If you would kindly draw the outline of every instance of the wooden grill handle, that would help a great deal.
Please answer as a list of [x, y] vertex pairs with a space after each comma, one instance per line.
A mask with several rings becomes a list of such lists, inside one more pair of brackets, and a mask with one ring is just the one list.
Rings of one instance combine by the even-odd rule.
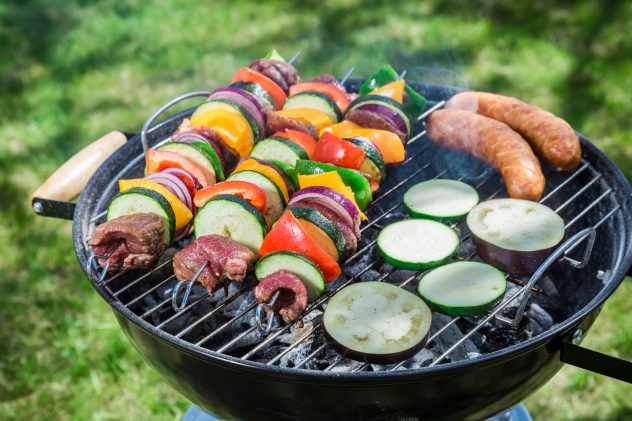
[[87, 183], [90, 178], [103, 162], [115, 151], [126, 142], [127, 138], [124, 133], [117, 131], [112, 131], [83, 148], [69, 159], [54, 172], [48, 178], [31, 196], [31, 203], [37, 198], [60, 201], [68, 201], [73, 199], [79, 195]]

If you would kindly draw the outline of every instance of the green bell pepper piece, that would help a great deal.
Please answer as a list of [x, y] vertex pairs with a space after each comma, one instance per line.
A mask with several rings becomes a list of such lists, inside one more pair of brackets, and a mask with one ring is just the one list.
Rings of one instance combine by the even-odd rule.
[[295, 168], [288, 164], [284, 162], [276, 160], [271, 160], [270, 162], [280, 168], [290, 180], [296, 190], [300, 189], [297, 172]]
[[308, 160], [296, 160], [296, 173], [300, 175], [307, 175], [318, 174], [335, 171], [339, 174], [343, 182], [353, 191], [356, 202], [360, 210], [365, 210], [372, 200], [372, 193], [369, 181], [360, 173], [354, 170], [340, 167], [334, 165]]
[[281, 61], [286, 61], [278, 52], [276, 49], [274, 49], [268, 53], [265, 57], [267, 59], [269, 59]]
[[[386, 84], [400, 79], [400, 77], [390, 64], [385, 64], [384, 66], [364, 81], [359, 90], [359, 95], [366, 95], [378, 88]], [[404, 106], [404, 107], [409, 114], [414, 121], [419, 115], [423, 113], [427, 101], [424, 96], [416, 92], [413, 88], [406, 84], [406, 90], [408, 98]]]

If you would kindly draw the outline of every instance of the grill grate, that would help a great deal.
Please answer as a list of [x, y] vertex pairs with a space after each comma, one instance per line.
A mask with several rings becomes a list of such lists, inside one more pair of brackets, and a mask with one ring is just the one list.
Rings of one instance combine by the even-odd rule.
[[[302, 344], [321, 336], [321, 321], [316, 321], [305, 328], [291, 344], [285, 344], [283, 349], [269, 357], [262, 356], [280, 336], [290, 332], [294, 325], [287, 325], [266, 335], [255, 344], [239, 347], [241, 353], [236, 355], [233, 346], [258, 330], [254, 325], [225, 338], [221, 338], [228, 327], [233, 328], [245, 317], [255, 313], [256, 302], [240, 310], [231, 318], [209, 331], [198, 333], [213, 317], [250, 292], [255, 287], [255, 282], [247, 282], [239, 290], [216, 302], [195, 320], [174, 330], [173, 325], [212, 300], [206, 293], [194, 298], [177, 314], [171, 308], [169, 294], [148, 308], [138, 305], [159, 290], [175, 283], [169, 257], [151, 272], [141, 273], [118, 273], [104, 280], [102, 285], [111, 296], [146, 321], [177, 338], [186, 340], [194, 345], [239, 357], [244, 361], [255, 361], [277, 366], [283, 358]], [[461, 165], [468, 158], [455, 153], [442, 151], [422, 140], [426, 134], [417, 127], [416, 143], [409, 145], [409, 157], [394, 171], [389, 172], [382, 192], [365, 211], [370, 220], [361, 229], [363, 237], [373, 231], [374, 237], [384, 224], [401, 218], [402, 196], [407, 187], [417, 182], [447, 176], [468, 182], [475, 187], [483, 200], [506, 196], [501, 177], [488, 169], [476, 177], [457, 173], [460, 167], [472, 168], [473, 163]], [[581, 165], [572, 175], [547, 174], [547, 192], [540, 202], [549, 205], [567, 221], [566, 227], [569, 237], [587, 228], [596, 230], [621, 209], [611, 188], [607, 186], [600, 172], [584, 159]], [[520, 287], [487, 316], [479, 319], [455, 317], [450, 319], [430, 336], [427, 347], [454, 325], [465, 320], [471, 326], [462, 337], [429, 363], [430, 367], [443, 363], [469, 338], [495, 318], [508, 321], [501, 313], [511, 302], [523, 296], [526, 301], [532, 291], [542, 292], [531, 283], [508, 276], [507, 280]], [[379, 271], [383, 262], [369, 255], [375, 251], [376, 239], [358, 248], [355, 254], [342, 265], [343, 269], [356, 265], [358, 260], [368, 257], [368, 263], [343, 282], [330, 285], [319, 299], [308, 305], [303, 318], [311, 318], [337, 291], [358, 280], [369, 271]], [[328, 351], [326, 344], [321, 344], [299, 361], [294, 362], [293, 368], [302, 368]], [[461, 233], [461, 250], [472, 250], [469, 232], [462, 221], [450, 225]], [[423, 272], [414, 272], [402, 281], [394, 283], [403, 288], [411, 285]], [[389, 281], [398, 270], [390, 268], [381, 272], [376, 281]], [[347, 358], [337, 355], [322, 371], [331, 371]], [[588, 233], [578, 238], [567, 250], [568, 254], [588, 238]], [[359, 363], [348, 370], [356, 372], [367, 370], [371, 365]], [[457, 259], [469, 260], [476, 257], [474, 252], [462, 254], [458, 252]], [[436, 166], [455, 156], [455, 164], [436, 169]], [[99, 282], [100, 275], [92, 261], [93, 282]], [[405, 361], [386, 368], [390, 371], [403, 369]], [[105, 216], [102, 211], [91, 219], [92, 225]], [[569, 257], [564, 258], [574, 266], [581, 267], [581, 263]], [[580, 223], [592, 213], [594, 223]]]

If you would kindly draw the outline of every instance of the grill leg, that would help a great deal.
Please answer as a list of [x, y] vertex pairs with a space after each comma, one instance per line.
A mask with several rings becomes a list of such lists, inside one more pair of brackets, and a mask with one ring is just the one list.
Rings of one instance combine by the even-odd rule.
[[215, 416], [209, 413], [194, 405], [191, 405], [187, 410], [184, 416], [183, 415], [182, 421], [222, 421], [222, 419]]

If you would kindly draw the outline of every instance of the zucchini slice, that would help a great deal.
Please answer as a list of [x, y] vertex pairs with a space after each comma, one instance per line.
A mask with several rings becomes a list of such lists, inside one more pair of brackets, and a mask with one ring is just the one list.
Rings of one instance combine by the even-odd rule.
[[411, 216], [415, 218], [426, 218], [441, 221], [453, 220], [467, 215], [473, 207], [477, 205], [479, 201], [479, 196], [475, 189], [469, 185], [460, 181], [443, 179], [437, 179], [422, 182], [414, 185], [404, 194], [403, 200], [406, 208]]
[[211, 163], [215, 169], [216, 177], [217, 181], [224, 181], [225, 177], [221, 160], [214, 149], [208, 144], [204, 142], [200, 141], [193, 141], [192, 145], [196, 146], [206, 152], [211, 159]]
[[320, 297], [325, 288], [324, 275], [316, 265], [308, 258], [296, 253], [287, 251], [279, 251], [268, 254], [258, 261], [255, 266], [255, 274], [258, 279], [262, 279], [278, 271], [283, 270], [290, 272], [299, 278], [307, 288], [308, 300], [310, 303]]
[[263, 217], [257, 209], [245, 200], [232, 195], [218, 195], [203, 206], [197, 213], [194, 221], [195, 233], [196, 238], [207, 235], [220, 235], [228, 237], [252, 250], [256, 257], [267, 232], [267, 226]]
[[484, 263], [463, 261], [453, 263], [434, 269], [421, 277], [417, 290], [419, 294], [429, 306], [442, 313], [453, 316], [462, 316], [467, 317], [484, 315], [494, 308], [503, 299], [507, 284], [504, 274], [494, 267]]
[[346, 246], [346, 242], [343, 235], [335, 224], [317, 211], [309, 208], [292, 206], [288, 208], [292, 214], [298, 221], [301, 226], [337, 263], [343, 254]]
[[322, 111], [335, 123], [338, 123], [342, 118], [342, 113], [334, 101], [328, 96], [319, 92], [305, 91], [289, 97], [283, 107], [283, 110], [299, 108], [310, 108]]
[[209, 101], [208, 101], [198, 107], [191, 116], [191, 119], [208, 111], [214, 109], [224, 109], [230, 111], [236, 111], [242, 115], [247, 121], [253, 133], [254, 139], [261, 139], [262, 134], [261, 134], [254, 118], [241, 106], [231, 101], [223, 99], [214, 99]]
[[280, 137], [270, 137], [255, 144], [255, 145], [249, 157], [253, 157], [268, 161], [278, 161], [294, 167], [298, 159], [308, 159], [306, 151], [297, 144]]
[[269, 94], [262, 86], [257, 83], [253, 82], [248, 83], [239, 81], [232, 84], [229, 86], [235, 88], [242, 89], [251, 93], [262, 99], [268, 103], [273, 110], [276, 107], [273, 98]]
[[266, 202], [265, 219], [268, 223], [270, 225], [280, 217], [284, 210], [286, 204], [283, 196], [277, 185], [266, 176], [258, 172], [251, 170], [243, 170], [232, 175], [227, 179], [232, 180], [238, 180], [252, 183], [263, 189], [266, 195]]
[[383, 282], [360, 282], [344, 288], [330, 299], [323, 316], [323, 330], [328, 343], [340, 353], [350, 358], [371, 363], [386, 364], [405, 360], [418, 352], [426, 344], [432, 320], [432, 313], [423, 300], [414, 294], [396, 286]]
[[384, 228], [377, 237], [377, 244], [381, 253], [386, 261], [393, 266], [400, 269], [421, 270], [432, 268], [440, 265], [452, 257], [459, 247], [459, 239], [457, 233], [452, 229], [436, 221], [416, 219], [411, 219], [393, 223]]
[[106, 218], [107, 222], [121, 216], [142, 213], [153, 213], [159, 215], [165, 222], [167, 227], [164, 240], [167, 245], [171, 244], [175, 230], [175, 215], [171, 206], [167, 200], [159, 193], [155, 191], [139, 187], [135, 187], [119, 194], [113, 198], [109, 205]]
[[[213, 158], [205, 150], [199, 146], [191, 143], [172, 141], [173, 142], [168, 142], [158, 148], [160, 150], [170, 151], [178, 154], [188, 159], [201, 168], [203, 168], [214, 174], [216, 179], [220, 180], [217, 169], [221, 170], [221, 165], [217, 168]], [[223, 170], [219, 174], [223, 175]], [[219, 164], [219, 157], [217, 162]]]
[[382, 157], [376, 149], [361, 138], [346, 138], [344, 139], [362, 148], [365, 152], [365, 159], [360, 168], [360, 171], [367, 174], [379, 183], [382, 181], [386, 174], [386, 169], [384, 161]]

